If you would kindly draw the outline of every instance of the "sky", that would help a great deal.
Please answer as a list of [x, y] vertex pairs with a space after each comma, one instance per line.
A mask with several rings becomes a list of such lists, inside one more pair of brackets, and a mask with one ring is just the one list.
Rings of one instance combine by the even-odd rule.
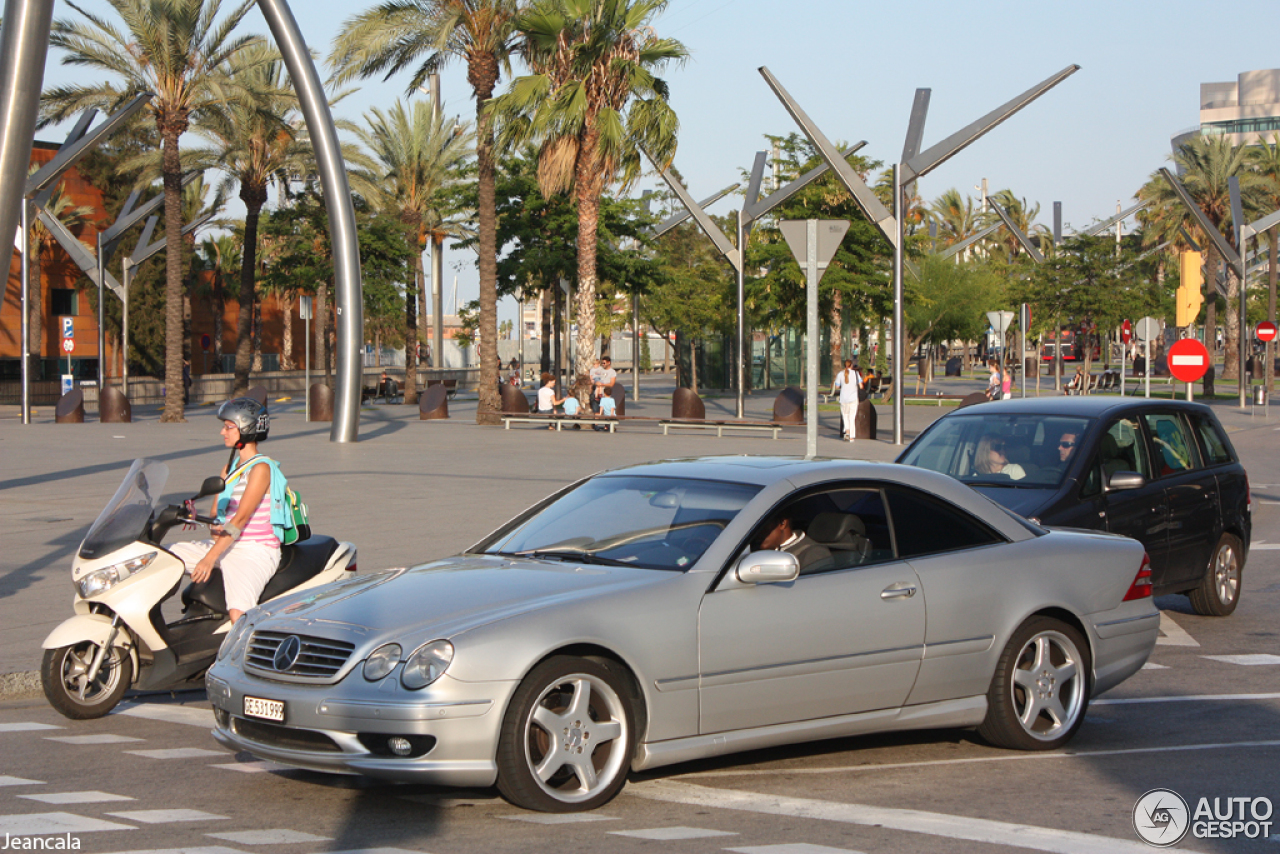
[[[1053, 202], [1061, 202], [1067, 229], [1079, 229], [1112, 216], [1169, 157], [1171, 137], [1198, 124], [1199, 84], [1234, 80], [1243, 71], [1280, 67], [1280, 53], [1262, 4], [1249, 13], [1223, 14], [1223, 6], [1190, 0], [1066, 0], [1056, 3], [918, 0], [911, 4], [846, 0], [673, 0], [653, 23], [658, 34], [682, 41], [690, 59], [665, 73], [681, 126], [675, 164], [700, 199], [736, 181], [768, 143], [764, 135], [799, 131], [757, 70], [765, 65], [832, 141], [869, 141], [862, 154], [889, 164], [899, 159], [916, 88], [932, 89], [922, 149], [932, 145], [1069, 65], [1081, 69], [920, 181], [918, 191], [927, 202], [953, 187], [977, 199], [983, 178], [992, 192], [1006, 188], [1040, 208], [1039, 223], [1052, 227]], [[323, 58], [345, 20], [374, 0], [291, 0], [306, 41]], [[337, 116], [358, 121], [372, 106], [385, 109], [407, 94], [408, 74], [388, 81], [365, 81], [334, 110]], [[445, 310], [452, 312], [455, 275], [460, 305], [478, 296], [474, 252], [445, 249]], [[441, 72], [445, 114], [475, 119], [464, 66], [454, 63]], [[46, 87], [85, 72], [61, 66], [51, 50], [45, 76]], [[105, 0], [80, 0], [79, 5], [96, 14], [114, 16]], [[710, 210], [721, 215], [740, 206], [741, 197], [728, 197]], [[250, 31], [269, 32], [259, 11], [246, 19]], [[515, 318], [515, 301], [503, 300], [501, 319]], [[44, 130], [39, 138], [60, 141], [66, 130]], [[77, 16], [65, 3], [56, 5], [55, 16]], [[659, 184], [651, 178], [632, 192]]]

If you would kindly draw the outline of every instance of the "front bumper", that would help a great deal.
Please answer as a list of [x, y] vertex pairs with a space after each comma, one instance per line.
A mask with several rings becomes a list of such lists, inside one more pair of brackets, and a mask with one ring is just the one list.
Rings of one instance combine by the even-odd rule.
[[[503, 713], [517, 682], [463, 683], [445, 677], [423, 691], [409, 692], [398, 685], [398, 670], [379, 683], [365, 682], [357, 671], [335, 685], [295, 684], [256, 679], [231, 666], [216, 666], [206, 677], [207, 694], [215, 713], [214, 738], [225, 747], [293, 767], [328, 773], [353, 774], [410, 782], [463, 787], [487, 787], [497, 781], [496, 754]], [[245, 716], [244, 696], [284, 702], [283, 724]], [[394, 755], [387, 742], [396, 736], [411, 745], [411, 756]]]

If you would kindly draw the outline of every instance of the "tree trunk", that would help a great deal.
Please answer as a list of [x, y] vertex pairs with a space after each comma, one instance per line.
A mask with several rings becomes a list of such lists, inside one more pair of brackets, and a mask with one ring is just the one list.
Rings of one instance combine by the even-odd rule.
[[577, 375], [573, 385], [573, 392], [583, 407], [589, 408], [590, 381], [588, 372], [594, 358], [597, 275], [598, 223], [600, 199], [604, 177], [599, 164], [599, 131], [595, 124], [595, 116], [589, 116], [580, 137], [578, 158], [575, 167], [574, 185], [578, 210], [577, 276], [576, 315], [578, 327], [575, 351]]
[[540, 363], [540, 369], [541, 373], [551, 372], [552, 314], [552, 292], [548, 289], [543, 291], [540, 301], [540, 334], [541, 338]]
[[330, 312], [327, 305], [329, 286], [329, 281], [323, 281], [318, 284], [315, 302], [315, 309], [313, 313], [313, 356], [314, 362], [323, 366], [326, 385], [332, 387], [331, 364], [328, 358], [328, 323], [327, 319]]
[[[1233, 266], [1228, 263], [1225, 267], [1227, 291], [1225, 346], [1223, 379], [1240, 379], [1244, 366], [1239, 364], [1239, 341], [1245, 324], [1239, 309], [1241, 282]], [[1242, 247], [1241, 254], [1245, 253]]]
[[161, 423], [185, 423], [183, 385], [183, 256], [181, 236], [182, 226], [182, 174], [178, 143], [179, 137], [187, 124], [184, 116], [178, 120], [156, 121], [162, 138], [162, 151], [166, 244], [165, 325], [165, 369], [164, 373], [165, 403], [160, 419]]
[[216, 366], [215, 373], [222, 373], [222, 367], [225, 303], [225, 291], [221, 272], [216, 270], [213, 280], [213, 322], [214, 326], [213, 347]]
[[832, 366], [833, 376], [843, 368], [842, 358], [843, 352], [842, 309], [842, 301], [840, 292], [834, 292], [833, 297], [833, 305], [830, 322], [830, 328], [829, 353]]
[[414, 257], [414, 286], [406, 289], [405, 375], [403, 403], [407, 405], [416, 405], [418, 401], [417, 386], [417, 365], [418, 323], [417, 316], [418, 298], [424, 276], [422, 254], [419, 250]]
[[245, 232], [240, 277], [236, 356], [233, 389], [233, 396], [239, 397], [248, 391], [250, 375], [254, 365], [253, 323], [256, 299], [255, 283], [257, 238], [260, 212], [267, 199], [267, 188], [265, 184], [253, 184], [242, 180], [239, 196], [246, 206]]
[[29, 255], [29, 324], [28, 347], [32, 379], [39, 379], [38, 367], [42, 357], [42, 346], [44, 338], [44, 299], [42, 283], [42, 255], [43, 241], [36, 236], [36, 229], [33, 228], [27, 238], [27, 246], [25, 250]]
[[1209, 352], [1211, 366], [1216, 358], [1216, 310], [1217, 288], [1216, 284], [1219, 259], [1218, 254], [1211, 241], [1206, 241], [1205, 252], [1205, 261], [1203, 266], [1204, 282], [1205, 320], [1204, 324], [1205, 344]]
[[261, 300], [255, 297], [253, 311], [252, 356], [252, 372], [257, 373], [262, 372], [261, 334], [262, 330], [262, 309]]
[[497, 309], [496, 168], [492, 119], [490, 112], [486, 107], [499, 76], [499, 69], [495, 55], [489, 54], [473, 54], [469, 63], [468, 78], [476, 97], [476, 140], [479, 295], [480, 368], [478, 386], [479, 399], [476, 414], [477, 424], [495, 425], [500, 423], [499, 371], [497, 341]]
[[292, 320], [294, 306], [297, 298], [292, 294], [282, 298], [283, 308], [282, 349], [280, 361], [280, 369], [284, 371], [291, 371], [296, 368], [292, 357], [293, 345]]

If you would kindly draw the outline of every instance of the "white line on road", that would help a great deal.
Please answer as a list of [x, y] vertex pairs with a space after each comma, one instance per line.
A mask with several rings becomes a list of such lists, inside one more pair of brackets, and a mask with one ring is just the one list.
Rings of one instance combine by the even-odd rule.
[[1188, 633], [1177, 624], [1167, 612], [1160, 611], [1160, 635], [1156, 641], [1157, 645], [1163, 645], [1196, 647], [1200, 645]]
[[1097, 758], [1153, 753], [1178, 752], [1235, 748], [1280, 747], [1280, 740], [1183, 745], [1089, 751], [1002, 754], [998, 755], [901, 763], [886, 763], [820, 768], [753, 769], [698, 772], [682, 775], [682, 778], [745, 777], [788, 775], [813, 775], [892, 770], [939, 766], [1050, 759]]
[[211, 730], [214, 726], [212, 710], [208, 708], [191, 707], [156, 704], [137, 703], [128, 705], [123, 704], [111, 713], [165, 722], [197, 726]]
[[1102, 854], [1106, 852], [1124, 852], [1128, 854], [1146, 854], [1151, 850], [1143, 843], [1084, 833], [983, 819], [913, 810], [842, 803], [718, 789], [667, 780], [634, 783], [627, 791], [631, 794], [653, 800], [691, 805], [894, 829], [952, 839], [963, 839], [991, 845], [1004, 845], [1061, 854]]

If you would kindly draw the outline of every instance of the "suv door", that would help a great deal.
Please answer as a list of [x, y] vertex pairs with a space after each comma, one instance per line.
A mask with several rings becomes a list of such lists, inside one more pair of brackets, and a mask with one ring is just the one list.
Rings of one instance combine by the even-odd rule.
[[[1163, 488], [1154, 481], [1148, 445], [1144, 437], [1142, 424], [1134, 413], [1116, 418], [1106, 425], [1098, 443], [1098, 456], [1086, 478], [1081, 498], [1100, 495], [1105, 530], [1133, 538], [1143, 543], [1151, 562], [1153, 577], [1157, 586], [1163, 581], [1168, 561], [1167, 518]], [[1142, 488], [1114, 491], [1108, 486], [1111, 476], [1121, 471], [1136, 472], [1148, 481]]]
[[1217, 478], [1203, 467], [1198, 444], [1183, 413], [1168, 411], [1153, 411], [1143, 415], [1150, 441], [1157, 483], [1163, 491], [1168, 512], [1167, 534], [1168, 554], [1164, 583], [1175, 585], [1175, 589], [1187, 589], [1199, 583], [1204, 574], [1221, 529]]

